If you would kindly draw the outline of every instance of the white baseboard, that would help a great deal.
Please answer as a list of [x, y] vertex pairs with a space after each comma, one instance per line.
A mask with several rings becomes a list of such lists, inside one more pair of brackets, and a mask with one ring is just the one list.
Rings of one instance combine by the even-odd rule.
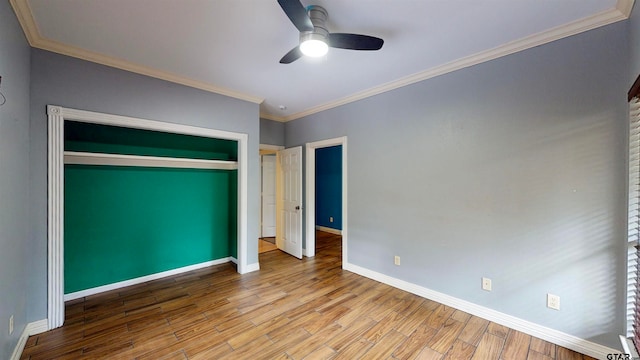
[[48, 323], [47, 319], [37, 321], [33, 322], [26, 325], [20, 337], [12, 355], [9, 360], [19, 360], [21, 356], [29, 336], [35, 335], [44, 332], [48, 330]]
[[[254, 263], [252, 264], [248, 264], [246, 268], [241, 274], [245, 274], [251, 272], [258, 271], [260, 268], [259, 263]], [[237, 259], [233, 257], [229, 257], [230, 261], [237, 265], [238, 263]]]
[[606, 359], [607, 354], [620, 354], [620, 350], [611, 348], [556, 330], [506, 314], [442, 293], [380, 273], [349, 263], [343, 265], [344, 269], [397, 288], [460, 310], [482, 318], [555, 344], [599, 359]]
[[44, 319], [30, 323], [27, 325], [29, 329], [29, 336], [39, 334], [47, 331], [50, 330], [48, 325], [48, 321], [47, 319]]
[[336, 229], [318, 225], [317, 226], [316, 224], [315, 229], [321, 231], [338, 235], [342, 235], [342, 230]]
[[260, 269], [260, 266], [258, 262], [255, 263], [247, 265], [246, 270], [244, 273], [247, 273], [257, 271]]
[[162, 272], [148, 275], [141, 277], [110, 284], [97, 287], [80, 291], [67, 294], [64, 295], [64, 302], [100, 293], [146, 282], [159, 279], [166, 277], [215, 265], [226, 263], [232, 260], [229, 256], [224, 258], [218, 259], [197, 264], [187, 266]]

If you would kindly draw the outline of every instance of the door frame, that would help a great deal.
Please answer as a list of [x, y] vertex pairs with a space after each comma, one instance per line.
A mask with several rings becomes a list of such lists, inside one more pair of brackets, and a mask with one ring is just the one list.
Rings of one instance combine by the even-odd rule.
[[179, 124], [72, 109], [48, 104], [47, 108], [48, 124], [48, 193], [47, 197], [48, 205], [47, 213], [48, 219], [47, 232], [48, 249], [47, 310], [48, 330], [63, 326], [65, 314], [64, 301], [64, 141], [64, 121], [67, 120], [165, 132], [233, 140], [238, 141], [238, 172], [237, 271], [241, 274], [258, 270], [257, 264], [248, 264], [247, 246], [248, 238], [248, 134], [225, 131]]
[[[263, 219], [262, 206], [262, 197], [263, 181], [262, 172], [263, 156], [268, 155], [276, 155], [277, 151], [284, 149], [285, 146], [264, 144], [259, 144], [260, 166], [260, 192], [259, 190], [260, 196], [260, 210], [259, 219], [260, 220], [259, 227], [259, 231], [260, 237], [263, 237], [262, 228]], [[275, 177], [274, 182], [275, 184]], [[276, 226], [277, 228], [277, 221]]]
[[315, 256], [315, 228], [316, 224], [315, 219], [315, 184], [316, 180], [315, 167], [316, 149], [334, 146], [342, 145], [342, 268], [347, 261], [348, 218], [347, 193], [347, 136], [306, 143], [306, 154], [305, 158], [306, 166], [306, 203], [305, 207], [306, 211], [306, 246], [304, 250], [305, 256], [310, 257]]

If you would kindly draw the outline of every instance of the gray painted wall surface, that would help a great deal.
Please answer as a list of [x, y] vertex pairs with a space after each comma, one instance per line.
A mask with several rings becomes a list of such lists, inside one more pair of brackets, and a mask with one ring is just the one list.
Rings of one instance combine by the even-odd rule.
[[[617, 334], [624, 334], [626, 178], [628, 51], [627, 24], [623, 22], [591, 31], [286, 123], [285, 131], [286, 147], [348, 135], [348, 262], [529, 321], [618, 349]], [[561, 311], [546, 308], [546, 293], [560, 295]], [[482, 276], [493, 279], [493, 292], [481, 291]], [[402, 266], [393, 266], [393, 255], [401, 256]]]
[[32, 270], [39, 276], [32, 284], [32, 302], [30, 306], [34, 311], [33, 319], [46, 318], [47, 231], [47, 126], [46, 105], [51, 104], [71, 108], [202, 127], [249, 134], [248, 227], [248, 264], [258, 262], [257, 254], [259, 189], [259, 105], [175, 84], [40, 50], [33, 49], [31, 53], [31, 168], [33, 179], [33, 200], [31, 214], [34, 221], [35, 245], [30, 251], [35, 259]]
[[284, 123], [267, 119], [260, 118], [260, 144], [276, 145], [281, 146], [285, 145], [284, 134]]
[[[29, 194], [29, 72], [30, 52], [29, 47], [12, 9], [7, 1], [1, 1], [0, 6], [0, 75], [2, 79], [0, 91], [6, 98], [6, 103], [0, 107], [0, 359], [9, 359], [28, 320], [27, 300], [29, 296], [27, 285], [33, 278], [28, 271], [29, 237], [30, 222], [28, 214]], [[14, 331], [11, 336], [8, 332], [9, 316], [14, 315]]]
[[637, 8], [640, 7], [636, 4], [627, 23], [629, 27], [630, 60], [630, 69], [629, 88], [636, 79], [640, 74], [640, 9]]

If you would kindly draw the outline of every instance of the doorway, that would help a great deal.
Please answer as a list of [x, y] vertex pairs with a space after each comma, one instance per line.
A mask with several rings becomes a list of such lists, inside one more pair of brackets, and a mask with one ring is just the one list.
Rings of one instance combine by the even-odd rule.
[[342, 150], [341, 158], [342, 162], [341, 182], [342, 188], [342, 215], [341, 233], [342, 235], [342, 259], [343, 267], [347, 260], [348, 223], [347, 200], [347, 136], [308, 143], [306, 145], [306, 238], [305, 256], [310, 257], [315, 256], [316, 248], [316, 152], [318, 149], [337, 146], [341, 146]]
[[[303, 251], [303, 255], [309, 257], [315, 256], [316, 250], [316, 200], [315, 196], [316, 184], [316, 149], [338, 146], [342, 147], [342, 165], [341, 178], [342, 200], [341, 202], [342, 212], [341, 240], [342, 244], [342, 259], [343, 265], [347, 260], [348, 225], [347, 182], [347, 136], [308, 143], [305, 146], [305, 169], [306, 175], [305, 188], [305, 241], [306, 245]], [[265, 145], [260, 144], [260, 155], [276, 154], [278, 150], [284, 149], [284, 146]], [[262, 219], [262, 208], [260, 218]], [[327, 229], [320, 228], [322, 231]]]
[[276, 162], [275, 164], [277, 151], [283, 149], [284, 146], [260, 144], [260, 177], [261, 181], [260, 194], [260, 222], [259, 226], [260, 232], [258, 243], [258, 254], [278, 249], [275, 244], [276, 228]]

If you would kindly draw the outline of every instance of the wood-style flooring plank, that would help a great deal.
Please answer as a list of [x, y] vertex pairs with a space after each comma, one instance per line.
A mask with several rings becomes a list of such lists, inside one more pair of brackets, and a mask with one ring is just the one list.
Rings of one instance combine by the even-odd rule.
[[556, 349], [556, 345], [540, 339], [532, 337], [530, 347], [531, 350], [551, 358], [555, 358]]
[[474, 360], [498, 360], [504, 344], [504, 339], [501, 338], [488, 332], [484, 334], [477, 347], [472, 358]]
[[402, 322], [403, 318], [393, 311], [392, 313], [390, 313], [382, 319], [368, 331], [363, 335], [368, 341], [375, 343], [379, 341], [391, 331], [400, 323]]
[[492, 322], [490, 322], [487, 328], [487, 332], [491, 334], [504, 339], [506, 338], [509, 331], [509, 328], [506, 327]]
[[304, 358], [306, 360], [320, 360], [329, 359], [333, 358], [335, 354], [336, 354], [334, 350], [325, 345], [324, 345], [319, 348], [315, 350]]
[[[342, 331], [337, 334], [333, 337], [327, 340], [327, 345], [328, 345], [337, 351], [340, 351], [351, 343], [355, 341], [363, 335], [367, 331], [375, 326], [376, 322], [370, 318], [364, 317], [355, 322], [348, 327], [344, 327]], [[368, 340], [364, 339], [370, 343]]]
[[364, 358], [373, 360], [380, 359], [386, 359], [390, 357], [400, 343], [404, 341], [406, 337], [402, 334], [394, 330], [392, 330], [376, 343], [365, 353]]
[[444, 360], [461, 360], [470, 359], [475, 351], [476, 347], [465, 342], [460, 340], [456, 340], [453, 345], [444, 358]]
[[428, 317], [434, 312], [426, 306], [420, 306], [412, 313], [407, 316], [407, 320], [402, 323], [397, 329], [400, 332], [408, 336], [409, 335], [422, 324], [423, 324]]
[[527, 358], [527, 360], [552, 360], [554, 359], [550, 357], [542, 354], [530, 349]]
[[[343, 330], [342, 326], [336, 323], [334, 323], [329, 326], [307, 338], [305, 342], [294, 345], [286, 350], [286, 353], [294, 359], [298, 359], [307, 358], [305, 357], [320, 347], [326, 347], [326, 340]], [[335, 355], [335, 352], [332, 348], [332, 355]]]
[[441, 360], [444, 356], [445, 355], [441, 354], [434, 350], [428, 347], [425, 347], [418, 355], [415, 359], [416, 360]]
[[454, 313], [456, 309], [443, 305], [439, 305], [434, 311], [426, 320], [426, 324], [431, 327], [435, 329], [440, 329], [445, 323], [450, 316]]
[[435, 350], [440, 353], [445, 354], [451, 347], [456, 340], [458, 336], [462, 330], [465, 324], [450, 318], [443, 325], [438, 331], [426, 344], [431, 348]]
[[299, 260], [277, 250], [260, 253], [260, 271], [239, 275], [233, 264], [223, 264], [70, 301], [65, 304], [66, 320], [63, 327], [30, 337], [27, 341], [21, 359], [28, 360], [106, 359], [141, 360], [267, 359], [386, 359], [466, 360], [471, 359], [585, 360], [590, 358], [455, 309], [344, 270], [341, 266], [341, 236], [317, 232], [316, 257]]
[[399, 346], [393, 354], [396, 358], [401, 359], [409, 359], [414, 357], [421, 352], [427, 342], [431, 340], [438, 331], [424, 324], [422, 324]]
[[363, 338], [359, 338], [359, 339], [348, 344], [344, 349], [337, 353], [333, 360], [345, 360], [360, 359], [374, 344], [370, 342]]
[[480, 340], [488, 327], [489, 321], [475, 316], [469, 319], [461, 333], [459, 339], [472, 345], [477, 345]]
[[515, 330], [510, 330], [507, 336], [503, 350], [501, 356], [502, 360], [526, 360], [529, 350], [531, 340], [531, 336]]

